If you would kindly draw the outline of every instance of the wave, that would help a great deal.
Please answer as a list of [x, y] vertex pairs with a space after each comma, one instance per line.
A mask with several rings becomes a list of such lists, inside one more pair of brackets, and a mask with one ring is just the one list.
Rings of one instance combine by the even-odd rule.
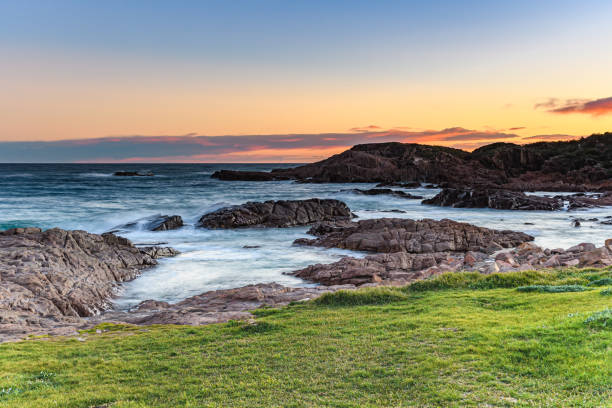
[[101, 178], [110, 177], [114, 174], [112, 173], [83, 173], [78, 175], [81, 177], [94, 178]]

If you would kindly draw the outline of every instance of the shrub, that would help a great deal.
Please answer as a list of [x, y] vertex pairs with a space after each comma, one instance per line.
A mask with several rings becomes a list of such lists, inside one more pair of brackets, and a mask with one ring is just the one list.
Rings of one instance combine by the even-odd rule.
[[608, 288], [609, 289], [605, 289], [600, 292], [600, 295], [607, 296], [612, 296], [612, 289]]

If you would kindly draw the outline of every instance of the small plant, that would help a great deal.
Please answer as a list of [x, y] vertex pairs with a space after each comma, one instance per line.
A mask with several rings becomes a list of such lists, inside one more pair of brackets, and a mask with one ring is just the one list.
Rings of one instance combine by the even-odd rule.
[[607, 308], [602, 311], [594, 313], [587, 318], [584, 322], [587, 325], [594, 328], [605, 329], [612, 329], [612, 309]]
[[600, 293], [600, 295], [605, 296], [612, 296], [612, 289], [610, 288], [609, 288], [602, 290]]
[[554, 293], [573, 292], [580, 292], [590, 290], [590, 288], [578, 285], [561, 285], [557, 286], [549, 285], [532, 285], [528, 286], [522, 286], [517, 288], [517, 291], [524, 292]]

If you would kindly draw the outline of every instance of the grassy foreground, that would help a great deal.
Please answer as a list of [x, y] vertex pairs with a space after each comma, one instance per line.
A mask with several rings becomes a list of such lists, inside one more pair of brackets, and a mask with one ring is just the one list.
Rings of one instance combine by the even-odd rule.
[[484, 276], [470, 273], [448, 274], [404, 288], [380, 288], [338, 293], [281, 309], [260, 309], [255, 324], [239, 322], [201, 327], [170, 326], [136, 327], [104, 325], [101, 335], [92, 331], [77, 339], [54, 338], [0, 345], [0, 407], [185, 407], [330, 406], [334, 407], [393, 406], [593, 407], [612, 406], [612, 290], [612, 269], [602, 270], [569, 270], [554, 272], [522, 272]]

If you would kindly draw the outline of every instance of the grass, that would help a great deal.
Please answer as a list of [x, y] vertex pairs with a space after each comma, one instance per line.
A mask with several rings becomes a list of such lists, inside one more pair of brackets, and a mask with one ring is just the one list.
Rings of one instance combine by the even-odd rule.
[[342, 291], [280, 309], [257, 309], [255, 322], [234, 322], [200, 327], [176, 326], [138, 327], [108, 324], [81, 334], [85, 341], [54, 337], [0, 345], [0, 407], [270, 407], [440, 407], [532, 407], [612, 407], [612, 299], [596, 290], [577, 292], [518, 292], [515, 287], [533, 285], [586, 284], [609, 276], [612, 269], [600, 270], [578, 270], [474, 276], [468, 273], [447, 274], [403, 288], [370, 288], [352, 292]]

